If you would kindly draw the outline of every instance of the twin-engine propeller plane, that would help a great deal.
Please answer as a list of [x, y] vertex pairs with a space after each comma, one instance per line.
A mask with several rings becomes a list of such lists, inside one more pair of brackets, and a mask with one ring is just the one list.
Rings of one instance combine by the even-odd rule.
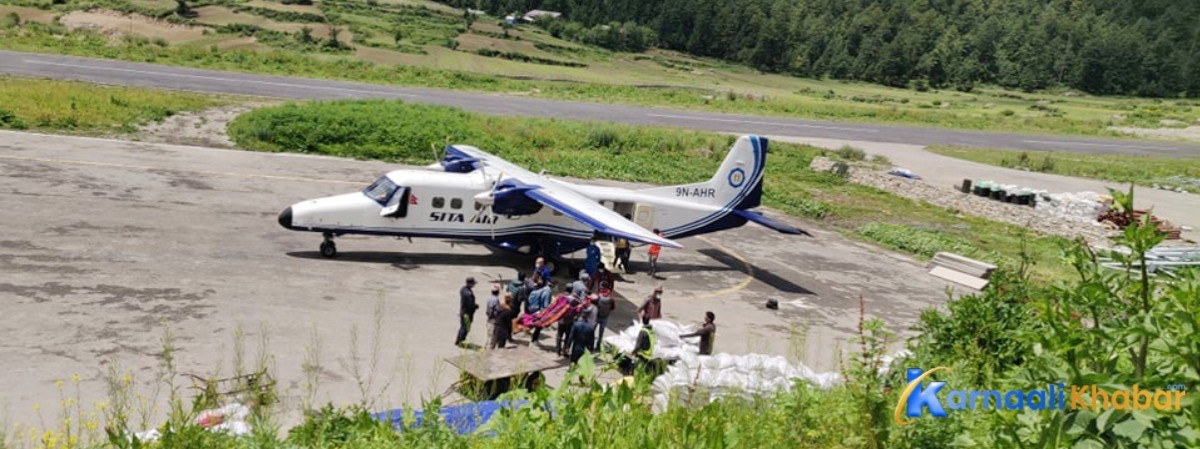
[[[356, 234], [472, 240], [504, 250], [553, 258], [585, 248], [596, 233], [671, 248], [681, 248], [673, 239], [731, 229], [751, 221], [786, 234], [808, 234], [750, 210], [760, 205], [768, 140], [757, 136], [744, 136], [737, 139], [718, 171], [705, 183], [635, 189], [579, 185], [532, 172], [469, 145], [448, 145], [441, 161], [423, 169], [397, 170], [386, 174], [362, 191], [298, 202], [279, 213], [278, 221], [286, 229], [324, 233], [319, 252], [326, 257], [336, 257], [335, 235]], [[650, 229], [661, 229], [661, 237]]]

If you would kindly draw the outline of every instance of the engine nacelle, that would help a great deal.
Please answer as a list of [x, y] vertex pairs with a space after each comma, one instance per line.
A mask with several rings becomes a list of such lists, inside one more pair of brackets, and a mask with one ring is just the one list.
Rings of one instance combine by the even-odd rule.
[[445, 154], [440, 163], [444, 171], [454, 173], [469, 173], [476, 170], [479, 160], [468, 155], [458, 150], [452, 146], [448, 146], [445, 150]]
[[538, 187], [518, 183], [511, 180], [500, 181], [493, 191], [491, 208], [494, 214], [512, 216], [531, 215], [540, 211], [543, 205], [539, 202], [526, 196], [525, 192]]

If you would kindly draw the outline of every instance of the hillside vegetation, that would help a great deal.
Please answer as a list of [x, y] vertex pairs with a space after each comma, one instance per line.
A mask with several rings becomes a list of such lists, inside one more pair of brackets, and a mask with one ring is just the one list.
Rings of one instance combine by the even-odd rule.
[[165, 0], [101, 0], [55, 4], [48, 0], [0, 0], [0, 48], [108, 58], [216, 69], [491, 92], [546, 98], [847, 121], [895, 123], [982, 130], [1099, 135], [1114, 135], [1109, 126], [1153, 128], [1184, 125], [1200, 119], [1195, 100], [1098, 97], [1057, 89], [1028, 94], [977, 83], [971, 92], [929, 88], [906, 89], [854, 81], [806, 78], [762, 72], [744, 65], [667, 50], [643, 47], [666, 41], [648, 26], [627, 22], [589, 26], [569, 21], [538, 25], [500, 26], [501, 16], [465, 15], [463, 10], [425, 0], [315, 0], [311, 2], [262, 0], [211, 0], [185, 2], [186, 11], [178, 12], [178, 3]]
[[[535, 8], [558, 11], [585, 26], [623, 22], [641, 23], [657, 33], [661, 47], [743, 63], [763, 70], [806, 76], [868, 81], [892, 86], [951, 87], [966, 91], [985, 83], [1029, 91], [1063, 85], [1091, 93], [1168, 97], [1200, 95], [1200, 2], [1163, 0], [896, 0], [663, 0], [481, 0], [484, 9], [498, 14]], [[476, 4], [476, 0], [445, 0], [456, 5]]]

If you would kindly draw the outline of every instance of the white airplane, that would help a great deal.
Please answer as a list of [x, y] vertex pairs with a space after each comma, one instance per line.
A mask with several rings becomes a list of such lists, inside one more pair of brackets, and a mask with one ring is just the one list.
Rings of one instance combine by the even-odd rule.
[[[349, 234], [467, 239], [508, 251], [545, 256], [554, 261], [558, 256], [584, 249], [596, 234], [625, 238], [630, 241], [681, 248], [673, 239], [731, 229], [751, 221], [786, 234], [808, 234], [750, 210], [760, 205], [768, 140], [754, 135], [738, 138], [717, 172], [707, 182], [636, 190], [576, 184], [534, 173], [466, 144], [448, 146], [442, 160], [424, 169], [396, 170], [386, 174], [360, 192], [302, 201], [282, 210], [277, 220], [286, 229], [324, 233], [319, 253], [328, 258], [337, 255], [334, 237]], [[661, 237], [650, 230], [660, 229]]]

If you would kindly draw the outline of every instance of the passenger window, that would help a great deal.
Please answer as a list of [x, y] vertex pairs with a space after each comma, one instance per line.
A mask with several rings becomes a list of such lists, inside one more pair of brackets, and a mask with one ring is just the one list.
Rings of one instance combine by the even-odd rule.
[[552, 208], [552, 212], [553, 216], [562, 216], [563, 214], [557, 210], [553, 210]]
[[451, 209], [461, 209], [462, 207], [462, 200], [459, 198], [452, 198], [450, 204]]
[[445, 201], [443, 197], [434, 197], [432, 201], [432, 207], [436, 209], [440, 209], [444, 207], [445, 205]]

